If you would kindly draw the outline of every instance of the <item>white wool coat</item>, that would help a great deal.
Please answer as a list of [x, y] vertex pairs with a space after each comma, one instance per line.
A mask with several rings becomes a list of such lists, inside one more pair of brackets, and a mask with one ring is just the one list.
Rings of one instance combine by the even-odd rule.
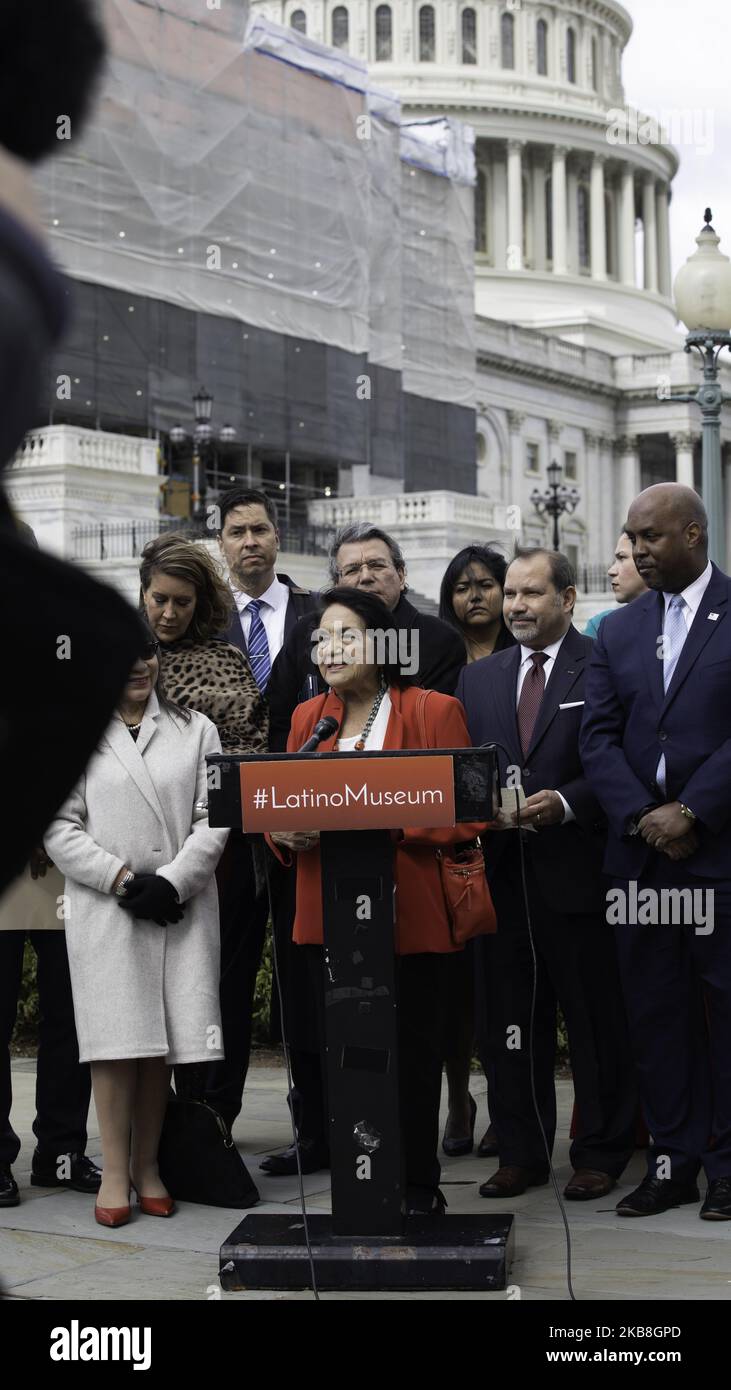
[[[170, 1065], [222, 1058], [219, 994], [220, 938], [215, 870], [229, 832], [208, 827], [205, 755], [221, 751], [217, 728], [203, 715], [192, 710], [190, 723], [161, 709], [154, 691], [149, 699], [136, 743], [119, 717], [114, 717], [82, 778], [45, 834], [45, 850], [65, 877], [66, 936], [81, 1061], [164, 1057]], [[111, 889], [125, 863], [135, 873], [160, 873], [172, 883], [185, 910], [181, 922], [164, 927], [132, 917]]]

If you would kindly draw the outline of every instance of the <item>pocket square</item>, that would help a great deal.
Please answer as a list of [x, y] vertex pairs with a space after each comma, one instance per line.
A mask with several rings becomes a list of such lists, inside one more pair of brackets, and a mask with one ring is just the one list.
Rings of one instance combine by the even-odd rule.
[[583, 706], [585, 702], [582, 700], [578, 701], [560, 704], [559, 707], [560, 710], [573, 708]]

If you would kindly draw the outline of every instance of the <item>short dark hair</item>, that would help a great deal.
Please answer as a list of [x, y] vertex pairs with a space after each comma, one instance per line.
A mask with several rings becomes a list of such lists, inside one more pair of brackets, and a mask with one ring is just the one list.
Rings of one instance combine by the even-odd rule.
[[240, 506], [247, 506], [258, 505], [264, 508], [268, 518], [274, 527], [278, 530], [278, 518], [276, 502], [261, 490], [238, 487], [233, 487], [222, 493], [218, 499], [217, 504], [220, 522], [219, 533], [223, 530], [228, 512]]
[[449, 563], [443, 577], [440, 588], [439, 605], [439, 618], [449, 624], [463, 635], [463, 629], [455, 613], [453, 602], [454, 589], [462, 573], [473, 561], [482, 564], [488, 571], [503, 590], [508, 561], [500, 551], [488, 544], [473, 543], [460, 550]]
[[348, 523], [338, 531], [331, 542], [328, 554], [328, 563], [330, 578], [336, 583], [339, 577], [337, 562], [337, 555], [342, 545], [374, 540], [381, 541], [388, 547], [394, 567], [398, 570], [405, 570], [405, 560], [399, 544], [384, 530], [373, 524], [364, 521]]
[[89, 108], [106, 50], [104, 32], [92, 0], [3, 0], [0, 10], [0, 144], [20, 159], [33, 163], [53, 151], [64, 148], [64, 142], [58, 139], [58, 121], [61, 116], [68, 116], [71, 140], [78, 136]]
[[[398, 633], [399, 629], [395, 623], [393, 614], [381, 599], [371, 592], [360, 588], [341, 585], [330, 590], [320, 596], [317, 612], [319, 620], [329, 607], [338, 604], [348, 608], [363, 620], [367, 631], [375, 633]], [[385, 661], [377, 663], [387, 684], [402, 688], [414, 684], [414, 678], [402, 673], [398, 651], [391, 651], [389, 642], [384, 642]], [[395, 644], [398, 649], [398, 637]]]
[[539, 546], [527, 547], [522, 547], [516, 544], [510, 563], [514, 560], [526, 559], [528, 560], [541, 556], [548, 560], [552, 583], [559, 593], [567, 588], [576, 586], [576, 576], [574, 568], [568, 558], [561, 552]]

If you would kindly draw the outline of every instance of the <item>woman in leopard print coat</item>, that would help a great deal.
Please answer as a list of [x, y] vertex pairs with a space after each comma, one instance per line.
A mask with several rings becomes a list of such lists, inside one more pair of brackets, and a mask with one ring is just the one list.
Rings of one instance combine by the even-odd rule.
[[224, 752], [267, 752], [268, 714], [266, 702], [256, 684], [245, 655], [218, 635], [227, 629], [234, 606], [230, 590], [219, 573], [215, 562], [203, 544], [191, 542], [173, 533], [157, 537], [143, 549], [140, 570], [142, 604], [149, 624], [161, 645], [160, 656], [161, 677], [167, 696], [178, 704], [192, 708], [206, 715], [217, 727]]

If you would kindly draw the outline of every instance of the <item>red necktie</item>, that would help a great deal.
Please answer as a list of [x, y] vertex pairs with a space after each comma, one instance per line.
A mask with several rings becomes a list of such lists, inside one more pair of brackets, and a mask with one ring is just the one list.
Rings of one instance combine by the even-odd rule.
[[532, 652], [531, 657], [532, 665], [525, 675], [517, 707], [517, 722], [523, 757], [527, 756], [545, 688], [545, 677], [543, 667], [548, 658], [545, 652]]

